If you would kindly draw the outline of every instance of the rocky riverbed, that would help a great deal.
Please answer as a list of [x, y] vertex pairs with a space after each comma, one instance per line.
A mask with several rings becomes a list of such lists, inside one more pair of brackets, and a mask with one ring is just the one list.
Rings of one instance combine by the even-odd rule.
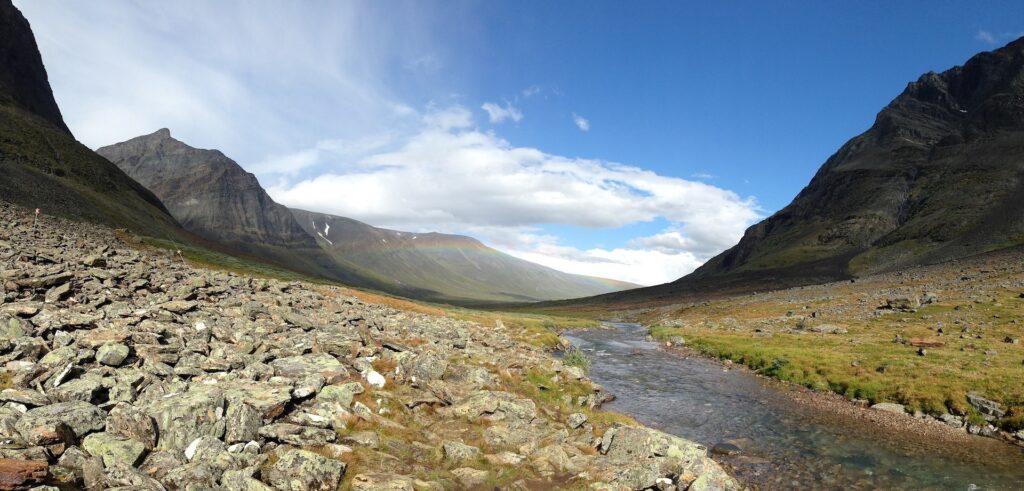
[[105, 228], [43, 216], [36, 224], [30, 211], [0, 203], [0, 449], [0, 489], [55, 489], [62, 488], [164, 490], [495, 489], [589, 488], [594, 489], [739, 489], [739, 485], [696, 443], [629, 423], [598, 408], [612, 396], [590, 382], [579, 368], [564, 366], [547, 351], [518, 340], [513, 330], [363, 303], [336, 287], [265, 279], [195, 268], [168, 251], [141, 250], [129, 235]]

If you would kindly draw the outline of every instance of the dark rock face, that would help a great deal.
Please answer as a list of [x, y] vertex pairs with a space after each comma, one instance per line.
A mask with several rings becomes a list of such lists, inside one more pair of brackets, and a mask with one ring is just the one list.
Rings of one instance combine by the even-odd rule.
[[0, 65], [4, 66], [0, 73], [0, 98], [7, 99], [29, 111], [45, 119], [66, 133], [71, 134], [63, 120], [59, 109], [54, 99], [37, 45], [28, 22], [10, 0], [1, 0], [0, 5], [0, 36], [4, 40], [0, 45]]
[[130, 228], [137, 232], [157, 236], [176, 236], [181, 230], [154, 195], [130, 178], [115, 166], [75, 140], [65, 125], [51, 91], [38, 49], [28, 23], [9, 0], [0, 0], [0, 33], [4, 41], [0, 44], [0, 177], [0, 198], [31, 208], [39, 208], [45, 215], [63, 215]]
[[849, 141], [832, 156], [790, 205], [748, 230], [738, 245], [710, 261], [683, 282], [735, 273], [772, 272], [795, 280], [834, 279], [965, 256], [1020, 243], [1024, 238], [1024, 216], [1013, 212], [1024, 198], [1024, 37], [999, 50], [978, 54], [963, 65], [938, 74], [929, 72], [911, 84], [878, 115], [871, 129]]
[[162, 129], [154, 133], [98, 149], [97, 152], [110, 160], [134, 179], [152, 191], [160, 198], [171, 213], [186, 229], [210, 240], [246, 246], [253, 244], [317, 248], [316, 243], [297, 223], [287, 208], [274, 202], [258, 183], [257, 179], [219, 151], [197, 149], [171, 137], [169, 130]]

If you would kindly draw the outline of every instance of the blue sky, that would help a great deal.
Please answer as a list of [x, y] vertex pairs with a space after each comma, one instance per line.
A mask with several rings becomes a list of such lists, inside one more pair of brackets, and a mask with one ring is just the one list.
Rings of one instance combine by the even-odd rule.
[[1017, 2], [457, 2], [104, 2], [16, 1], [34, 27], [56, 96], [71, 129], [87, 146], [98, 147], [168, 126], [176, 137], [194, 146], [220, 149], [258, 176], [274, 198], [286, 204], [349, 216], [380, 226], [472, 234], [505, 251], [564, 270], [651, 284], [676, 279], [737, 240], [746, 226], [784, 206], [843, 142], [868, 128], [879, 110], [923, 72], [943, 70], [1024, 34], [1024, 4]]

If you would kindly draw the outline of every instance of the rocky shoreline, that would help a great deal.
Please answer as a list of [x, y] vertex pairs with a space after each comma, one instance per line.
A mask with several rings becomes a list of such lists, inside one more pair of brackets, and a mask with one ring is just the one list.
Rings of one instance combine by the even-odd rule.
[[518, 340], [514, 330], [364, 303], [336, 287], [265, 279], [195, 268], [171, 252], [139, 250], [128, 235], [99, 226], [43, 216], [38, 222], [30, 211], [0, 202], [0, 489], [190, 489], [256, 490], [417, 489], [740, 489], [739, 485], [696, 443], [632, 424], [598, 409], [611, 396], [590, 382], [579, 368], [565, 366], [547, 351]]

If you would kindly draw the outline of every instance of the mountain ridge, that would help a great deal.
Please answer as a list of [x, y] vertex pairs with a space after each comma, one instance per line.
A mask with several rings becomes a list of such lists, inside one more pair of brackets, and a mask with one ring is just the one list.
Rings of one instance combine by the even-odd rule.
[[[565, 273], [500, 252], [471, 237], [433, 232], [415, 233], [380, 228], [349, 218], [297, 209], [291, 209], [299, 223], [337, 258], [362, 266], [373, 265], [370, 270], [396, 280], [404, 285], [427, 289], [442, 279], [446, 285], [445, 292], [472, 291], [476, 297], [487, 296], [489, 301], [502, 302], [517, 299], [521, 301], [536, 301], [541, 298], [553, 299], [568, 292], [577, 292], [636, 287], [632, 284], [588, 276]], [[331, 234], [340, 234], [341, 240], [334, 241]], [[496, 289], [496, 285], [505, 285], [505, 289]], [[457, 285], [450, 281], [455, 278], [459, 279]]]
[[96, 151], [157, 195], [186, 230], [203, 238], [298, 271], [395, 294], [434, 301], [467, 304], [525, 302], [579, 297], [637, 286], [631, 284], [564, 273], [501, 253], [470, 237], [441, 234], [416, 234], [378, 228], [349, 218], [290, 209], [273, 201], [254, 176], [218, 150], [198, 149], [172, 137], [169, 129], [163, 128], [152, 133], [100, 148]]
[[667, 302], [852, 279], [858, 276], [953, 260], [1024, 243], [1024, 218], [1018, 210], [1024, 199], [1024, 37], [1001, 48], [972, 56], [964, 65], [921, 75], [879, 112], [870, 128], [845, 143], [825, 162], [789, 205], [747, 229], [737, 244], [706, 262], [692, 273], [670, 283], [565, 303], [571, 304]]

